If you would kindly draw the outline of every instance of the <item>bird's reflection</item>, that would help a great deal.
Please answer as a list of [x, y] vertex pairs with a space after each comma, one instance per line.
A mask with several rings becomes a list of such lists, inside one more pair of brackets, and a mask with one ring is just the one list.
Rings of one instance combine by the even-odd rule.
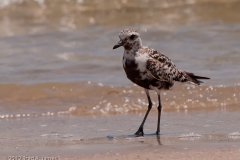
[[160, 135], [158, 134], [156, 134], [157, 141], [159, 145], [162, 145], [160, 138]]
[[[156, 136], [156, 139], [159, 145], [162, 145], [160, 138], [160, 135], [155, 133], [151, 133], [153, 134], [144, 134], [144, 136], [136, 136], [135, 134], [135, 137], [152, 137]], [[143, 142], [143, 141], [142, 140], [142, 142]]]

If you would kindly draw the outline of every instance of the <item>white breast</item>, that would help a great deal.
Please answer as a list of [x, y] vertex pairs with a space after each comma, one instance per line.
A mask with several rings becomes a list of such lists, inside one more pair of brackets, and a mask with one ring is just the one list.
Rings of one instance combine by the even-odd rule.
[[146, 72], [146, 64], [148, 59], [148, 55], [146, 54], [140, 54], [136, 56], [135, 59], [136, 62], [138, 66], [138, 68], [140, 71], [141, 72]]

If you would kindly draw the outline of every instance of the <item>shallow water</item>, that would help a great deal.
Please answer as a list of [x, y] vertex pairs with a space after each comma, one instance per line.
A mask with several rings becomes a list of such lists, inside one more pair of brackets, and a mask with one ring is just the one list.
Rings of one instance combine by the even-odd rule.
[[[0, 38], [1, 56], [0, 64], [2, 68], [0, 72], [1, 76], [0, 83], [18, 83], [31, 84], [51, 82], [71, 82], [88, 81], [99, 82], [108, 85], [129, 85], [132, 83], [127, 80], [123, 70], [121, 60], [124, 49], [112, 50], [113, 45], [118, 42], [118, 32], [124, 27], [91, 27], [87, 29], [64, 31], [45, 31], [41, 33], [33, 34], [25, 34]], [[140, 31], [144, 45], [150, 46], [165, 54], [171, 58], [179, 68], [213, 78], [206, 84], [225, 84], [230, 85], [239, 82], [240, 69], [239, 64], [240, 57], [239, 50], [240, 24], [216, 24], [212, 24], [187, 26], [178, 26], [174, 29], [163, 29], [146, 25], [141, 27]], [[127, 26], [123, 28], [138, 27], [136, 26]]]

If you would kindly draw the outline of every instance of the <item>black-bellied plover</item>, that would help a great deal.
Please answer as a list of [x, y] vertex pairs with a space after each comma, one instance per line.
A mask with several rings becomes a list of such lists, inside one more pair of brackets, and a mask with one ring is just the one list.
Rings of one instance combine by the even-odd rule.
[[146, 93], [149, 104], [148, 109], [142, 122], [138, 130], [135, 134], [139, 136], [144, 135], [143, 128], [144, 124], [149, 113], [152, 107], [152, 102], [149, 94], [149, 90], [153, 90], [157, 92], [158, 98], [158, 119], [156, 135], [160, 133], [160, 122], [162, 106], [161, 104], [160, 93], [161, 90], [168, 90], [174, 85], [174, 81], [178, 81], [183, 83], [186, 82], [191, 82], [192, 84], [199, 85], [203, 82], [198, 79], [211, 79], [207, 77], [198, 76], [192, 73], [185, 71], [179, 70], [170, 59], [166, 56], [155, 50], [148, 47], [143, 46], [139, 33], [135, 30], [131, 29], [125, 29], [119, 33], [120, 41], [112, 48], [115, 49], [119, 47], [123, 46], [125, 50], [124, 51], [122, 63], [123, 63], [123, 67], [129, 80], [138, 85], [144, 88]]

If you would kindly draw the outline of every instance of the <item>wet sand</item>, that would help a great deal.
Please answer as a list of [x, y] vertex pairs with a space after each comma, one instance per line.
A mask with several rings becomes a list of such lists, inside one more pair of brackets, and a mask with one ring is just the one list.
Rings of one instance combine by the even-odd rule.
[[110, 115], [102, 116], [72, 116], [68, 115], [62, 116], [47, 116], [5, 119], [1, 119], [1, 131], [0, 140], [1, 144], [0, 153], [1, 156], [8, 156], [12, 155], [19, 156], [53, 156], [62, 159], [154, 159], [158, 158], [167, 159], [236, 159], [240, 159], [240, 128], [236, 125], [239, 121], [239, 111], [226, 111], [216, 110], [214, 111], [208, 111], [174, 112], [164, 112], [162, 116], [161, 127], [161, 134], [158, 138], [154, 133], [156, 128], [157, 113], [152, 113], [148, 118], [144, 129], [145, 133], [145, 137], [135, 137], [133, 134], [137, 129], [143, 117], [143, 114]]
[[9, 151], [1, 153], [2, 157], [11, 155], [12, 156], [16, 156], [39, 157], [56, 157], [55, 159], [77, 160], [78, 159], [94, 159], [98, 160], [103, 159], [130, 159], [139, 159], [143, 160], [150, 159], [182, 159], [180, 160], [188, 159], [192, 159], [196, 160], [205, 159], [210, 160], [215, 159], [219, 159], [223, 160], [227, 159], [238, 160], [240, 157], [240, 142], [230, 142], [227, 140], [223, 140], [219, 139], [210, 142], [202, 141], [195, 142], [189, 141], [182, 142], [180, 143], [176, 142], [169, 144], [170, 142], [161, 141], [161, 145], [151, 144], [144, 144], [144, 142], [137, 142], [140, 144], [122, 144], [116, 143], [95, 145], [97, 144], [90, 144], [87, 146], [82, 146], [78, 145], [74, 146], [66, 146], [64, 147], [60, 146], [37, 148], [31, 149], [31, 152], [21, 149], [16, 152]]
[[235, 144], [224, 143], [220, 144], [213, 143], [209, 144], [185, 144], [185, 148], [182, 148], [178, 146], [166, 147], [148, 147], [141, 149], [136, 150], [132, 150], [125, 152], [118, 152], [107, 154], [109, 153], [91, 156], [87, 156], [83, 158], [81, 157], [74, 157], [70, 159], [97, 159], [95, 160], [102, 159], [125, 159], [130, 160], [134, 159], [147, 160], [153, 159], [151, 160], [158, 159], [177, 159], [184, 160], [189, 159], [200, 160], [205, 159], [209, 160], [216, 159], [234, 159], [236, 160], [240, 158], [240, 146]]

